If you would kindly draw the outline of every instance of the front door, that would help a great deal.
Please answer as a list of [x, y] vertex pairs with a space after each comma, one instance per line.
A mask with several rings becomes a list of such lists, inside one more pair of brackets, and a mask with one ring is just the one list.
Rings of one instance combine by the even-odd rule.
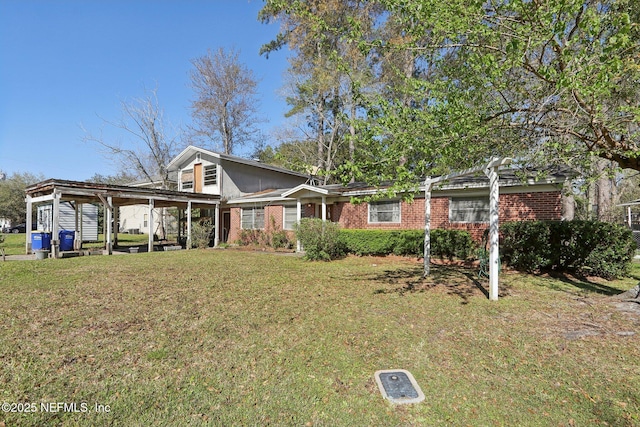
[[230, 216], [231, 216], [230, 211], [224, 211], [223, 214], [222, 212], [223, 216], [222, 225], [223, 227], [221, 235], [221, 241], [223, 242], [227, 242], [230, 228], [230, 221], [231, 223]]
[[197, 193], [202, 193], [202, 164], [195, 164], [194, 167], [194, 192]]

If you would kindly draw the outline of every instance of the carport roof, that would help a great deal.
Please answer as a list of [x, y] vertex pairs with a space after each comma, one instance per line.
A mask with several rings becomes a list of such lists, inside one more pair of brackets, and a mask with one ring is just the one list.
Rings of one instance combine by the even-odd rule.
[[146, 204], [153, 199], [155, 207], [186, 207], [188, 202], [192, 202], [192, 208], [209, 207], [220, 203], [220, 196], [208, 194], [184, 192], [171, 190], [104, 184], [54, 179], [49, 179], [26, 188], [26, 195], [32, 197], [34, 203], [51, 200], [54, 194], [59, 194], [62, 201], [74, 201], [80, 203], [104, 203], [107, 197], [111, 197], [113, 205], [120, 206]]

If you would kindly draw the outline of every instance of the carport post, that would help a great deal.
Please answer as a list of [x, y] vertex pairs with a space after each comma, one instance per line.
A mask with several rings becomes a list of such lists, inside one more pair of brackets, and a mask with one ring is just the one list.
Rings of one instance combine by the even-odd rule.
[[25, 246], [26, 254], [30, 254], [32, 249], [31, 237], [32, 235], [32, 198], [29, 194], [26, 197], [26, 242]]
[[155, 221], [154, 220], [154, 201], [153, 199], [149, 199], [149, 222], [148, 227], [149, 225], [148, 246], [148, 251], [149, 253], [153, 252], [154, 232]]
[[108, 255], [112, 255], [112, 197], [108, 195], [107, 199], [107, 203], [105, 207], [105, 221], [104, 230], [106, 249]]
[[114, 247], [118, 247], [118, 243], [119, 221], [119, 209], [117, 206], [113, 205], [113, 225], [114, 223], [113, 232], [113, 243]]
[[61, 193], [57, 189], [54, 193], [53, 204], [53, 210], [52, 233], [51, 240], [52, 258], [58, 258], [59, 254], [59, 229], [60, 209], [60, 205]]
[[186, 244], [186, 248], [187, 250], [191, 249], [191, 232], [192, 210], [192, 202], [188, 200], [187, 205], [187, 229]]

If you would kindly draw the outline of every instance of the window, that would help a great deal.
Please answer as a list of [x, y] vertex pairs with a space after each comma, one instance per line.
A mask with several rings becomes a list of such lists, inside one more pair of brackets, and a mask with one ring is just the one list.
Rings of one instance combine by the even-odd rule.
[[146, 228], [148, 227], [148, 214], [144, 214], [143, 217], [143, 227]]
[[182, 171], [181, 178], [181, 189], [184, 190], [193, 189], [194, 179], [193, 169], [187, 169]]
[[489, 198], [488, 197], [477, 197], [455, 198], [450, 198], [450, 222], [464, 222], [468, 223], [481, 222], [489, 222]]
[[264, 229], [264, 207], [255, 207], [253, 208], [243, 208], [241, 216], [241, 229]]
[[297, 206], [284, 206], [284, 215], [283, 213], [284, 220], [283, 229], [288, 230], [293, 230], [294, 225], [297, 221]]
[[390, 201], [386, 202], [375, 202], [369, 203], [369, 223], [400, 223], [400, 201]]
[[209, 165], [204, 167], [204, 184], [205, 186], [212, 185], [216, 185], [217, 183], [217, 165]]

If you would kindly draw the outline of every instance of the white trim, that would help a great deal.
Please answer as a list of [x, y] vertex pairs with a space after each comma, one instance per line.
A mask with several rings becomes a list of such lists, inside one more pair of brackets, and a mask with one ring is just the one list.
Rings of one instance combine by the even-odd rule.
[[[265, 206], [255, 206], [251, 207], [245, 207], [241, 208], [240, 217], [240, 230], [265, 230], [265, 225], [266, 220], [265, 216], [266, 214], [265, 210]], [[253, 211], [252, 218], [252, 228], [245, 228], [243, 224], [244, 209], [249, 209]], [[263, 222], [262, 227], [255, 227], [256, 220], [255, 209], [262, 209], [263, 213]]]
[[322, 188], [317, 187], [307, 184], [301, 184], [293, 188], [282, 193], [282, 197], [289, 197], [296, 193], [300, 191], [306, 191], [316, 193], [322, 195], [329, 195], [329, 190]]
[[294, 211], [295, 213], [296, 218], [293, 222], [294, 225], [297, 221], [298, 223], [297, 212], [297, 205], [293, 204], [288, 205], [286, 204], [282, 204], [282, 230], [293, 231], [295, 227], [287, 228], [286, 223], [287, 213], [286, 213], [288, 208]]
[[[488, 198], [488, 194], [478, 196], [465, 196], [461, 195], [448, 197], [449, 203], [449, 212], [448, 219], [450, 224], [489, 224], [490, 220], [490, 203]], [[453, 200], [479, 200], [477, 201], [487, 202], [487, 219], [480, 221], [460, 221], [454, 220], [452, 215], [453, 211]]]
[[190, 145], [184, 149], [184, 150], [171, 160], [167, 167], [169, 171], [175, 170], [189, 157], [194, 153], [201, 153], [217, 159], [243, 164], [294, 176], [309, 178], [308, 174], [304, 174], [278, 167], [239, 157], [216, 152]]
[[[367, 204], [367, 224], [402, 224], [402, 200], [379, 200], [381, 201], [369, 202]], [[371, 221], [371, 204], [382, 204], [384, 203], [398, 203], [398, 221]]]

